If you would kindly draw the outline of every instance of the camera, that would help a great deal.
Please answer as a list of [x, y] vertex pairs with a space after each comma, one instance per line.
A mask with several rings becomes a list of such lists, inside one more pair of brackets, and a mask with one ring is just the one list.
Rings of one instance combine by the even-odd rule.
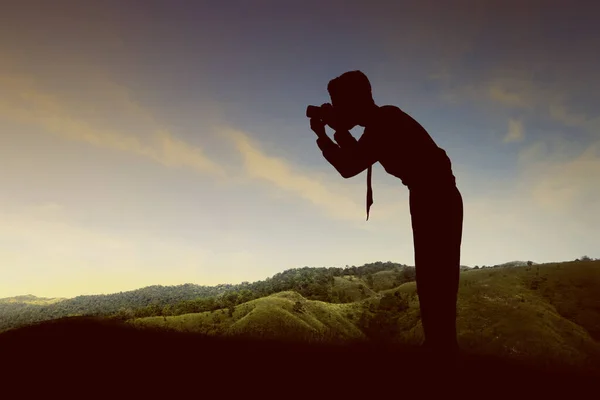
[[332, 105], [328, 103], [318, 106], [308, 105], [306, 112], [306, 116], [309, 118], [315, 118], [319, 119], [323, 121], [330, 118], [334, 114], [334, 110]]
[[319, 106], [309, 105], [306, 110], [306, 116], [309, 118], [313, 118], [322, 119], [323, 113], [323, 109]]

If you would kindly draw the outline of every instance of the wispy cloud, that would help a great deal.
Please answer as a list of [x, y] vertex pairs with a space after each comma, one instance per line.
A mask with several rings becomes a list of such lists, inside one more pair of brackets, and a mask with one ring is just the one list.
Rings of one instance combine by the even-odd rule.
[[[38, 87], [32, 77], [21, 75], [0, 74], [0, 85], [3, 89], [0, 93], [0, 116], [4, 118], [22, 123], [35, 125], [41, 128], [43, 132], [53, 134], [60, 138], [88, 143], [95, 146], [118, 151], [126, 152], [151, 159], [167, 167], [187, 167], [204, 174], [224, 179], [226, 175], [223, 167], [206, 155], [205, 150], [198, 146], [190, 145], [156, 123], [151, 114], [133, 101], [128, 95], [126, 89], [109, 81], [102, 81], [101, 85], [113, 102], [113, 106], [131, 120], [136, 130], [142, 130], [144, 134], [136, 135], [121, 130], [107, 128], [91, 122], [71, 111], [69, 105], [58, 96], [49, 93]], [[111, 115], [104, 115], [104, 119], [110, 119]]]
[[530, 94], [522, 90], [507, 87], [500, 82], [492, 82], [488, 87], [488, 95], [490, 99], [508, 106], [520, 108], [531, 108], [534, 104]]
[[[219, 162], [207, 155], [205, 149], [179, 138], [161, 126], [150, 112], [137, 103], [128, 89], [100, 76], [95, 77], [94, 90], [103, 105], [108, 103], [127, 120], [125, 125], [133, 127], [135, 134], [119, 129], [113, 129], [102, 124], [90, 122], [82, 113], [73, 110], [89, 110], [93, 104], [81, 105], [74, 104], [44, 90], [32, 76], [3, 73], [0, 77], [0, 84], [4, 90], [0, 94], [0, 117], [26, 124], [38, 126], [42, 132], [64, 139], [83, 142], [96, 147], [125, 152], [152, 160], [170, 168], [188, 168], [230, 184], [243, 183], [249, 180], [261, 180], [282, 193], [289, 193], [322, 209], [331, 217], [353, 221], [361, 221], [366, 209], [361, 203], [362, 197], [350, 198], [341, 190], [332, 189], [332, 184], [317, 173], [311, 173], [291, 164], [282, 158], [267, 154], [250, 135], [223, 125], [216, 129], [216, 137], [223, 138], [242, 158], [244, 164], [237, 166]], [[393, 207], [381, 204], [378, 210], [379, 216], [395, 212]], [[337, 178], [347, 185], [353, 183]], [[95, 99], [87, 101], [94, 103]]]
[[[576, 93], [581, 87], [571, 87], [563, 82], [548, 83], [531, 79], [524, 74], [512, 74], [506, 73], [466, 85], [443, 89], [442, 96], [446, 100], [470, 105], [487, 103], [496, 107], [501, 106], [499, 114], [518, 111], [521, 117], [509, 120], [508, 129], [502, 140], [506, 143], [520, 142], [517, 180], [513, 186], [542, 211], [551, 215], [559, 216], [574, 225], [568, 228], [574, 231], [587, 229], [599, 224], [600, 206], [600, 186], [598, 179], [600, 175], [600, 116], [587, 114], [576, 109], [575, 104], [567, 101], [582, 93]], [[542, 131], [535, 129], [536, 133], [529, 134], [526, 143], [523, 121], [526, 117], [530, 122], [543, 121], [547, 126], [554, 125], [551, 131]]]
[[347, 219], [357, 221], [357, 216], [364, 214], [364, 209], [358, 206], [356, 202], [331, 190], [323, 180], [306, 172], [302, 172], [284, 159], [266, 154], [260, 147], [247, 133], [231, 128], [223, 128], [222, 133], [229, 138], [241, 155], [243, 159], [245, 175], [252, 179], [264, 181], [269, 183], [278, 189], [308, 201], [325, 210], [327, 214], [336, 218]]
[[569, 142], [556, 140], [549, 146], [545, 141], [537, 141], [526, 147], [520, 152], [521, 174], [520, 188], [530, 195], [532, 200], [546, 211], [567, 216], [581, 227], [591, 227], [600, 225], [600, 186], [597, 181], [600, 174], [600, 140], [585, 146], [584, 150], [576, 150]]
[[560, 123], [567, 127], [576, 127], [584, 129], [593, 134], [600, 135], [600, 116], [595, 116], [574, 110], [567, 100], [570, 95], [577, 95], [562, 87], [559, 82], [552, 85], [543, 85], [538, 82], [521, 77], [505, 78], [493, 78], [487, 81], [475, 82], [463, 86], [445, 87], [441, 94], [442, 99], [453, 102], [462, 101], [474, 103], [486, 101], [509, 108], [519, 109], [523, 112], [535, 112], [539, 115]]
[[552, 118], [559, 122], [560, 122], [567, 126], [582, 128], [600, 138], [600, 116], [591, 116], [584, 113], [572, 111], [562, 102], [555, 102], [549, 105], [549, 112]]
[[520, 120], [510, 119], [509, 122], [509, 126], [508, 131], [504, 139], [505, 144], [506, 143], [522, 141], [524, 137], [523, 125]]

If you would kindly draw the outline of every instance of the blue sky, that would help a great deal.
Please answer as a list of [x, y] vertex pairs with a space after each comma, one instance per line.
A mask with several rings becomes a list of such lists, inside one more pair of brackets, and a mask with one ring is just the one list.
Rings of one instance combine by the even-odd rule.
[[348, 70], [361, 69], [370, 78], [376, 103], [397, 105], [420, 122], [450, 157], [465, 204], [462, 265], [490, 265], [516, 259], [543, 262], [569, 260], [585, 255], [596, 257], [600, 235], [600, 168], [599, 65], [600, 31], [595, 20], [599, 6], [576, 1], [394, 2], [374, 1], [269, 2], [265, 1], [200, 1], [8, 2], [0, 18], [0, 204], [0, 297], [31, 293], [40, 296], [70, 296], [128, 290], [152, 284], [212, 284], [259, 280], [289, 268], [358, 265], [379, 260], [414, 264], [407, 188], [377, 165], [373, 172], [374, 203], [369, 221], [365, 221], [366, 172], [345, 181], [323, 158], [305, 116], [306, 105], [327, 102], [327, 81]]

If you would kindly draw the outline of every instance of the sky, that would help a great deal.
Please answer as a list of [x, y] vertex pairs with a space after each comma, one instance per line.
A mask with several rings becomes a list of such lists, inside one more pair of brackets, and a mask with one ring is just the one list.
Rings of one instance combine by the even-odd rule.
[[[306, 105], [328, 103], [327, 82], [347, 71], [360, 69], [369, 77], [377, 105], [394, 104], [416, 119], [449, 155], [465, 207], [461, 265], [492, 265], [514, 260], [545, 262], [572, 260], [585, 255], [599, 258], [600, 228], [600, 54], [599, 5], [581, 1], [302, 1], [62, 1], [2, 0], [0, 23], [0, 297], [30, 294], [52, 298], [118, 292], [153, 285], [236, 283], [261, 280], [290, 268], [358, 266], [380, 260], [415, 265], [407, 188], [378, 164], [373, 168], [374, 205], [366, 222], [366, 172], [344, 180], [322, 156], [305, 115]], [[358, 138], [362, 132], [359, 126], [351, 132]]]

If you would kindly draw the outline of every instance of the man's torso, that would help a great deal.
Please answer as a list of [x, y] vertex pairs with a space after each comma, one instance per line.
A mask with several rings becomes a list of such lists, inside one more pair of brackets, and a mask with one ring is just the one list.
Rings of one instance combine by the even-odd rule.
[[375, 123], [365, 128], [364, 134], [372, 141], [377, 158], [381, 165], [388, 173], [401, 179], [403, 183], [410, 189], [424, 187], [455, 186], [455, 178], [452, 173], [451, 162], [445, 151], [438, 146], [424, 128], [414, 119], [395, 106], [382, 106], [379, 110], [380, 114]]

